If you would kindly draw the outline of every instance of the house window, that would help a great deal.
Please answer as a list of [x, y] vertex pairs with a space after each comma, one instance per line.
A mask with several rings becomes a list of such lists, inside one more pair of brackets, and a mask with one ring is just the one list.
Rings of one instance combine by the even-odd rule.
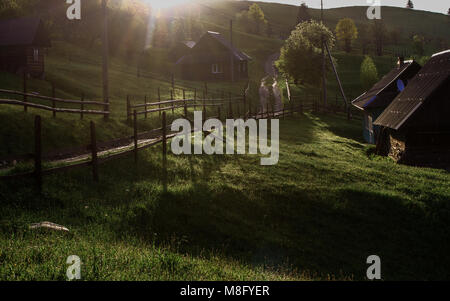
[[38, 62], [39, 60], [39, 49], [35, 48], [33, 50], [33, 58], [34, 62]]
[[212, 64], [212, 73], [214, 74], [223, 73], [223, 68], [221, 64]]

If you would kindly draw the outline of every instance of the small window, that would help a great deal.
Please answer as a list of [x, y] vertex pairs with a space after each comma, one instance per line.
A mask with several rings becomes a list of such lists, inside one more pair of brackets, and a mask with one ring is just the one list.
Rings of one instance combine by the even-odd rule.
[[33, 58], [34, 62], [38, 62], [39, 60], [39, 49], [35, 48], [33, 50]]
[[223, 73], [222, 65], [220, 64], [212, 64], [212, 73], [214, 74]]

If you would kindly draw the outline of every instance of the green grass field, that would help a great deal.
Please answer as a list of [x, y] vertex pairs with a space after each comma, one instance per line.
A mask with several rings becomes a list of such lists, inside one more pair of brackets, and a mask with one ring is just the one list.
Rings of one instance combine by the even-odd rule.
[[[100, 183], [94, 183], [88, 166], [45, 177], [43, 194], [38, 194], [33, 180], [0, 181], [0, 280], [66, 280], [67, 256], [78, 255], [82, 261], [82, 280], [366, 280], [366, 258], [373, 254], [381, 256], [383, 280], [449, 280], [450, 178], [448, 171], [399, 165], [387, 158], [374, 155], [372, 146], [363, 143], [361, 120], [347, 121], [343, 116], [307, 114], [280, 120], [280, 160], [278, 166], [260, 167], [260, 156], [168, 156], [169, 186], [164, 192], [160, 145], [140, 152], [137, 167], [131, 155], [100, 166]], [[89, 141], [89, 121], [96, 121], [98, 141], [104, 141], [133, 135], [133, 129], [126, 121], [126, 96], [131, 94], [133, 103], [142, 103], [146, 94], [150, 101], [157, 101], [157, 88], [161, 87], [162, 99], [169, 99], [171, 86], [166, 77], [174, 70], [166, 49], [151, 49], [141, 72], [147, 76], [137, 77], [136, 61], [112, 56], [110, 63], [111, 118], [107, 121], [100, 117], [59, 114], [53, 120], [51, 113], [31, 108], [26, 114], [21, 107], [0, 105], [0, 158], [31, 153], [34, 147], [33, 133], [34, 115], [42, 115], [43, 152], [87, 145]], [[28, 82], [29, 92], [51, 95], [51, 81], [56, 85], [56, 97], [78, 99], [83, 92], [88, 100], [101, 100], [101, 56], [97, 45], [88, 50], [56, 39], [46, 58], [46, 80], [33, 79]], [[264, 75], [264, 62], [283, 45], [275, 34], [271, 38], [250, 34], [235, 26], [234, 44], [252, 57], [250, 64], [250, 98], [253, 103], [258, 101], [258, 87]], [[436, 38], [446, 36], [449, 28], [434, 25], [446, 23], [447, 16], [395, 8], [382, 8], [389, 29], [404, 24], [404, 35], [422, 31]], [[356, 50], [348, 54], [335, 49], [334, 55], [348, 100], [363, 93], [360, 82], [360, 66], [364, 57]], [[228, 17], [247, 7], [249, 3], [223, 1], [211, 5], [217, 9], [215, 13], [201, 15], [201, 21], [206, 29], [220, 32], [228, 39]], [[258, 2], [277, 33], [291, 29], [297, 13], [296, 7], [271, 3]], [[359, 25], [366, 13], [358, 8], [326, 9], [326, 22], [332, 30], [342, 16], [353, 17]], [[212, 97], [220, 96], [221, 91], [241, 93], [248, 81], [235, 83], [223, 82], [207, 83]], [[30, 230], [30, 223], [50, 221], [70, 228], [69, 234]], [[20, 76], [0, 72], [0, 88], [20, 90], [23, 84]], [[387, 55], [373, 58], [381, 78], [394, 66], [393, 57]], [[139, 132], [160, 127], [161, 120], [154, 114], [147, 120], [139, 119]], [[328, 75], [329, 102], [334, 103], [338, 88], [334, 75]], [[291, 86], [293, 95], [320, 94], [318, 89]], [[176, 86], [203, 88], [204, 83], [176, 80]], [[30, 167], [28, 163], [18, 163], [14, 171], [20, 172]], [[312, 15], [318, 17], [318, 10], [312, 10]], [[433, 51], [431, 45], [427, 45], [427, 52]], [[176, 97], [182, 98], [178, 88]]]
[[[83, 261], [82, 276], [84, 280], [126, 279], [179, 280], [262, 280], [365, 279], [366, 257], [373, 254], [381, 256], [384, 280], [417, 279], [448, 279], [450, 245], [448, 241], [450, 214], [450, 176], [446, 171], [397, 165], [389, 159], [371, 155], [371, 148], [360, 141], [361, 127], [358, 121], [349, 122], [340, 117], [308, 114], [280, 121], [280, 163], [266, 168], [259, 165], [259, 156], [168, 156], [169, 183], [167, 192], [163, 191], [160, 147], [155, 147], [139, 154], [140, 163], [136, 167], [131, 156], [100, 166], [100, 184], [93, 184], [89, 168], [81, 168], [62, 174], [45, 177], [44, 194], [37, 196], [33, 183], [26, 180], [0, 183], [1, 214], [0, 229], [0, 277], [4, 280], [64, 280], [67, 255], [79, 255]], [[70, 234], [37, 232], [27, 229], [31, 223], [49, 220], [64, 225], [71, 230]]]

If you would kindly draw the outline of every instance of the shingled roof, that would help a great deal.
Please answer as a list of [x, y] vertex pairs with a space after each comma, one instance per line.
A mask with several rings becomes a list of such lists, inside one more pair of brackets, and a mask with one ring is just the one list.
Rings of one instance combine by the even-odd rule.
[[50, 47], [51, 45], [50, 40], [46, 31], [41, 21], [38, 17], [23, 17], [23, 18], [3, 20], [0, 20], [0, 47], [9, 46], [33, 46]]
[[[200, 45], [202, 40], [206, 38], [210, 37], [217, 41], [230, 51], [236, 59], [240, 61], [244, 61], [251, 60], [252, 58], [246, 54], [235, 47], [219, 33], [217, 32], [209, 31], [203, 35], [200, 39], [192, 48], [194, 49], [199, 45]], [[179, 59], [176, 64], [191, 63], [193, 62], [193, 56], [190, 54], [188, 54]], [[207, 61], [209, 57], [205, 56], [201, 58], [197, 58], [196, 57], [197, 63], [199, 59], [202, 60]]]
[[363, 110], [378, 107], [383, 107], [389, 105], [392, 100], [396, 97], [399, 92], [397, 89], [396, 82], [400, 79], [409, 79], [416, 75], [420, 71], [421, 66], [414, 61], [406, 61], [402, 66], [394, 68], [379, 81], [370, 89], [359, 97], [352, 101], [352, 104], [356, 107]]
[[406, 88], [398, 95], [373, 124], [391, 128], [397, 130], [401, 128], [402, 126], [419, 108], [432, 99], [433, 94], [447, 85], [450, 85], [450, 50], [433, 55], [432, 57], [419, 72], [410, 82]]

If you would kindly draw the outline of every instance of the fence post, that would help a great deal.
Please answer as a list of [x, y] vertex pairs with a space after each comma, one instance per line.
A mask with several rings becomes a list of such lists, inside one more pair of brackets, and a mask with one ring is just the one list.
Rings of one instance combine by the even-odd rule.
[[172, 72], [171, 76], [171, 80], [172, 88], [174, 91], [175, 85], [174, 74]]
[[269, 109], [269, 100], [267, 103], [266, 116], [266, 118], [269, 119], [270, 118]]
[[145, 95], [144, 97], [144, 101], [145, 107], [144, 105], [145, 111], [145, 119], [147, 119], [147, 95]]
[[164, 191], [167, 191], [167, 151], [166, 125], [166, 114], [165, 110], [162, 114], [162, 146], [163, 166], [163, 183]]
[[91, 137], [91, 143], [92, 161], [92, 165], [93, 179], [95, 182], [99, 182], [98, 167], [97, 147], [96, 138], [96, 131], [95, 124], [92, 120], [90, 123]]
[[129, 122], [131, 118], [131, 109], [130, 98], [128, 94], [127, 97], [127, 121]]
[[252, 103], [250, 98], [249, 100], [249, 116], [251, 119], [252, 115]]
[[205, 88], [205, 94], [207, 97], [208, 93], [208, 87], [207, 82], [204, 82]]
[[134, 131], [134, 137], [133, 135], [134, 141], [134, 158], [136, 165], [138, 161], [138, 137], [137, 120], [137, 111], [135, 110], [133, 111], [134, 121], [133, 125]]
[[[232, 119], [233, 119], [233, 111], [231, 99], [231, 93], [230, 91], [228, 96], [229, 108], [229, 118]], [[224, 98], [224, 92], [222, 89], [222, 98]]]
[[[161, 100], [160, 87], [158, 87], [158, 102], [162, 101]], [[161, 110], [160, 112], [161, 108], [161, 104], [158, 104], [159, 112], [159, 117], [161, 117]]]
[[41, 118], [38, 114], [35, 118], [35, 152], [34, 156], [35, 166], [35, 173], [36, 181], [38, 188], [39, 192], [42, 192], [42, 158], [41, 129]]
[[195, 103], [197, 96], [197, 90], [198, 89], [194, 88], [194, 103]]
[[55, 86], [53, 82], [52, 83], [52, 99], [53, 97], [52, 102], [53, 114], [53, 118], [57, 117], [56, 116], [56, 112], [55, 110], [56, 106], [54, 98], [56, 97], [55, 88]]
[[243, 101], [244, 115], [244, 119], [248, 119], [246, 117], [247, 110], [246, 106], [247, 108], [246, 103], [246, 97], [245, 88], [244, 90], [243, 97]]
[[221, 120], [221, 105], [219, 105], [218, 108], [218, 120]]
[[[27, 100], [27, 74], [25, 68], [23, 71], [23, 94], [24, 92], [23, 98], [23, 100], [26, 104]], [[27, 106], [25, 103], [24, 107], [24, 111], [27, 112]]]
[[80, 118], [82, 121], [84, 113], [84, 111], [83, 113], [84, 109], [84, 97], [85, 99], [84, 93], [82, 93], [81, 98], [81, 107]]
[[[174, 90], [171, 90], [171, 99], [173, 102], [174, 98]], [[174, 104], [172, 101], [172, 115], [174, 115]]]

